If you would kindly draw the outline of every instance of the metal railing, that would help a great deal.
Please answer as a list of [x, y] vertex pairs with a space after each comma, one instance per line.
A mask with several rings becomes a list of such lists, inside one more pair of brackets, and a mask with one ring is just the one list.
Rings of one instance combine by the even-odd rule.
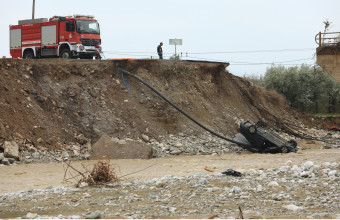
[[331, 46], [336, 46], [340, 41], [340, 32], [333, 32], [323, 33], [319, 32], [315, 37], [315, 42], [320, 46], [318, 47]]

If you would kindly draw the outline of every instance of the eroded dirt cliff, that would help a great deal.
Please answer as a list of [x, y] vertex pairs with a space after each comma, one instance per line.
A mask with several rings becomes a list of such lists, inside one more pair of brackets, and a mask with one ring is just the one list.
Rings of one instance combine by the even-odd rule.
[[126, 76], [126, 81], [130, 90], [124, 85], [120, 72], [116, 68], [122, 68], [136, 75], [147, 82], [166, 97], [204, 125], [224, 135], [231, 136], [236, 133], [240, 122], [244, 120], [265, 120], [268, 124], [287, 131], [287, 125], [301, 127], [318, 125], [317, 121], [291, 108], [283, 97], [273, 92], [269, 92], [252, 85], [248, 81], [228, 73], [224, 65], [216, 63], [182, 62], [151, 60], [126, 60], [104, 61], [65, 60], [57, 59], [35, 60], [0, 59], [0, 145], [6, 140], [18, 140], [22, 145], [30, 144], [34, 147], [44, 147], [50, 149], [60, 149], [73, 143], [81, 144], [94, 143], [103, 134], [119, 138], [138, 138], [145, 134], [157, 140], [159, 136], [182, 133], [190, 135], [200, 134], [204, 131], [135, 79]]

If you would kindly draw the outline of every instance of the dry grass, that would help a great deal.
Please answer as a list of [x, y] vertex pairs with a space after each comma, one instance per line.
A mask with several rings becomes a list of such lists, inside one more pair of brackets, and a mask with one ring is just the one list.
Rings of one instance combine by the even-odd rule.
[[94, 165], [92, 170], [89, 176], [89, 178], [82, 180], [85, 182], [89, 184], [90, 185], [96, 185], [114, 181], [118, 181], [119, 179], [116, 173], [115, 168], [110, 165], [110, 161], [109, 160], [107, 161], [99, 161], [95, 164]]

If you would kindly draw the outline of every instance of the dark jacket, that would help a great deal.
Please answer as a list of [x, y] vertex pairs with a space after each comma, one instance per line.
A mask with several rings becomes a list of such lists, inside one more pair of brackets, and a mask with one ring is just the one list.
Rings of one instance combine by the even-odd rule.
[[160, 54], [162, 54], [163, 53], [161, 45], [158, 45], [157, 49], [157, 53]]

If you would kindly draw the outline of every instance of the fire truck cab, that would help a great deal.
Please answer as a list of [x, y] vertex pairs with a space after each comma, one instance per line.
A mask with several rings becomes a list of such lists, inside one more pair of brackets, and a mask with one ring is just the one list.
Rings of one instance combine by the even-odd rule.
[[49, 57], [59, 57], [67, 59], [74, 58], [89, 59], [93, 59], [93, 57], [100, 54], [102, 49], [101, 43], [99, 23], [94, 18], [94, 16], [82, 15], [75, 15], [71, 16], [55, 16], [49, 19], [45, 18], [24, 20], [20, 20], [17, 25], [10, 25], [10, 53], [13, 58], [22, 58], [29, 59]]

